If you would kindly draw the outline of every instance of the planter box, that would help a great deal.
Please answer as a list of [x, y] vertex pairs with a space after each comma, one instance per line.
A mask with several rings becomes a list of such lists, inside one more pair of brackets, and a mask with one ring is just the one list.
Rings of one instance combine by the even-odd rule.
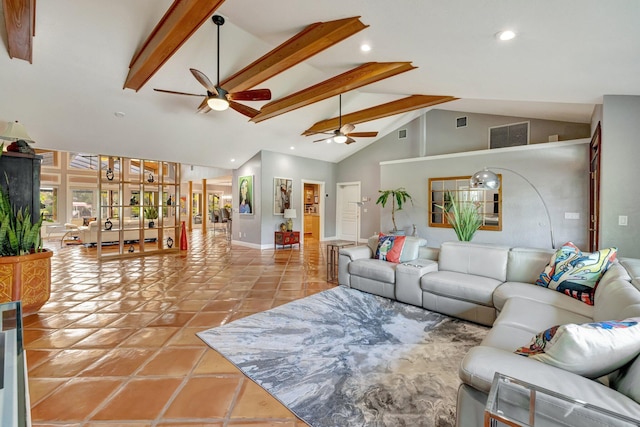
[[51, 259], [53, 252], [49, 250], [22, 256], [10, 256], [0, 257], [0, 303], [12, 301], [21, 301], [24, 316], [36, 313], [48, 300], [50, 296], [51, 278]]

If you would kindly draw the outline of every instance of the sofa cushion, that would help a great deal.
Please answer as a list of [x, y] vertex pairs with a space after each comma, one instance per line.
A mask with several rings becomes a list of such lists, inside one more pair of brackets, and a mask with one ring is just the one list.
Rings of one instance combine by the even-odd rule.
[[636, 356], [640, 351], [640, 323], [632, 319], [624, 321], [609, 321], [580, 324], [573, 324], [557, 325], [537, 334], [528, 345], [516, 349], [514, 353], [591, 378], [596, 378], [614, 371], [624, 365]]
[[551, 257], [555, 251], [546, 249], [526, 248], [517, 247], [510, 249], [508, 256], [507, 267], [507, 274], [506, 281], [515, 282], [521, 282], [533, 284], [539, 278], [540, 274], [548, 264]]
[[593, 320], [598, 321], [614, 319], [623, 319], [633, 317], [640, 317], [640, 293], [629, 281], [622, 279], [615, 279], [611, 281], [602, 281], [598, 286], [595, 293], [595, 299]]
[[634, 360], [618, 371], [615, 375], [610, 378], [610, 386], [614, 389], [640, 403], [640, 356], [637, 356]]
[[559, 291], [590, 305], [594, 304], [594, 292], [598, 282], [616, 258], [617, 248], [608, 248], [592, 253], [583, 253], [572, 242], [567, 242], [553, 254], [549, 263], [536, 282], [538, 285]]
[[581, 302], [564, 294], [538, 286], [533, 285], [531, 282], [527, 283], [515, 282], [505, 282], [496, 289], [493, 294], [493, 303], [497, 310], [502, 310], [508, 299], [516, 297], [533, 300], [576, 313], [584, 316], [589, 319], [593, 319], [594, 306], [588, 305]]
[[406, 237], [404, 236], [387, 235], [380, 233], [379, 235], [377, 247], [373, 258], [396, 263], [400, 263], [400, 258], [404, 245]]
[[386, 261], [374, 259], [359, 259], [349, 264], [349, 273], [353, 275], [388, 283], [395, 283], [395, 270], [397, 264]]
[[495, 279], [503, 283], [506, 279], [507, 260], [509, 248], [501, 246], [466, 242], [442, 242], [438, 261], [440, 270], [463, 273]]
[[502, 281], [486, 277], [449, 271], [434, 271], [424, 275], [421, 280], [421, 287], [424, 291], [439, 295], [492, 307], [493, 300], [492, 295], [496, 287], [500, 285]]

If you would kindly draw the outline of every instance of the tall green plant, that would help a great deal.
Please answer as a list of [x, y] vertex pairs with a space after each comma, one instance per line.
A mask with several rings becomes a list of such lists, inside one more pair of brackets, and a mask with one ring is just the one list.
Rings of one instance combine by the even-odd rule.
[[[379, 190], [380, 195], [375, 204], [381, 204], [383, 208], [384, 208], [390, 197], [391, 198], [392, 204], [392, 215], [393, 231], [396, 232], [397, 228], [395, 220], [395, 211], [398, 210], [402, 210], [402, 206], [409, 200], [413, 205], [412, 197], [403, 187], [395, 189], [391, 190]], [[397, 210], [396, 208], [396, 202], [397, 203]]]
[[[0, 256], [15, 256], [28, 254], [34, 251], [38, 252], [42, 250], [41, 230], [43, 219], [42, 214], [36, 223], [32, 225], [31, 215], [27, 208], [16, 210], [11, 203], [8, 191], [0, 186]], [[0, 157], [2, 154], [2, 150], [5, 144], [0, 144]], [[8, 184], [8, 178], [5, 173], [5, 178]]]
[[435, 205], [441, 209], [454, 229], [459, 241], [471, 241], [475, 233], [482, 224], [482, 218], [477, 207], [473, 202], [465, 201], [460, 202], [454, 193], [448, 191], [445, 195], [445, 206]]

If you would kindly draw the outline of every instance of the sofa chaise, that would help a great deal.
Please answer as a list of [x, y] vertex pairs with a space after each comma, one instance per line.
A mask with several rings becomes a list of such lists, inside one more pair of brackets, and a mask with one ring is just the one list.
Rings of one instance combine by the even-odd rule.
[[[340, 250], [338, 283], [492, 327], [481, 344], [470, 350], [461, 363], [459, 374], [462, 383], [458, 392], [457, 427], [484, 425], [484, 409], [495, 373], [501, 373], [634, 419], [640, 419], [640, 356], [623, 357], [614, 349], [607, 349], [607, 344], [592, 341], [586, 350], [569, 340], [567, 345], [576, 345], [574, 354], [584, 358], [579, 367], [580, 373], [515, 353], [517, 349], [530, 345], [534, 336], [557, 325], [575, 325], [579, 335], [585, 324], [607, 321], [640, 318], [640, 260], [624, 259], [614, 261], [597, 285], [592, 306], [548, 287], [534, 285], [556, 251], [463, 242], [444, 242], [437, 251], [420, 245], [416, 258], [390, 266], [388, 261], [373, 259], [376, 250], [369, 246], [376, 243], [372, 237], [367, 246], [344, 248]], [[572, 407], [542, 401], [546, 415], [538, 418], [535, 425], [565, 426], [561, 419]], [[614, 421], [604, 418], [584, 418], [584, 426], [617, 425]], [[389, 274], [375, 278], [375, 274], [382, 267], [381, 263], [395, 272], [393, 277]], [[366, 274], [356, 265], [364, 259], [369, 267]]]
[[[82, 226], [78, 227], [78, 238], [85, 246], [95, 246], [98, 241], [98, 231], [101, 227], [101, 243], [108, 243], [120, 241], [120, 221], [117, 219], [111, 219], [111, 227], [108, 231], [104, 226], [104, 222], [100, 223], [95, 220], [89, 222], [88, 226]], [[126, 219], [123, 223], [123, 242], [135, 242], [139, 241], [141, 236], [140, 223], [140, 219]], [[149, 220], [145, 219], [143, 223], [144, 230], [142, 231], [145, 241], [152, 241], [157, 240], [158, 233], [156, 228], [149, 228]]]

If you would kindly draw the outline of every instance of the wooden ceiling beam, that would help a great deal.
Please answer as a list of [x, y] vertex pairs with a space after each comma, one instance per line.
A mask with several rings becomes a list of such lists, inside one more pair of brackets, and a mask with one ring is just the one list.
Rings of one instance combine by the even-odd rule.
[[[342, 123], [349, 123], [353, 125], [407, 112], [414, 110], [452, 101], [459, 98], [448, 96], [424, 95], [412, 95], [408, 97], [352, 113], [343, 115], [341, 119]], [[304, 131], [302, 135], [307, 136], [323, 132], [333, 131], [339, 127], [340, 118], [338, 117], [316, 122], [312, 127]]]
[[266, 104], [261, 108], [260, 113], [250, 120], [256, 123], [294, 110], [343, 93], [387, 78], [416, 68], [409, 62], [389, 62], [385, 63], [369, 62], [344, 73], [285, 97]]
[[189, 38], [203, 23], [207, 21], [225, 0], [175, 0], [146, 40], [141, 48], [134, 56], [129, 67], [129, 72], [123, 87], [138, 91]]
[[32, 63], [33, 38], [35, 34], [35, 0], [2, 0], [5, 22], [5, 26], [7, 31], [8, 51], [10, 58], [22, 59]]
[[221, 82], [221, 87], [229, 92], [236, 92], [250, 89], [301, 62], [368, 27], [361, 22], [357, 16], [333, 21], [316, 23], [309, 25], [305, 29], [249, 65]]

